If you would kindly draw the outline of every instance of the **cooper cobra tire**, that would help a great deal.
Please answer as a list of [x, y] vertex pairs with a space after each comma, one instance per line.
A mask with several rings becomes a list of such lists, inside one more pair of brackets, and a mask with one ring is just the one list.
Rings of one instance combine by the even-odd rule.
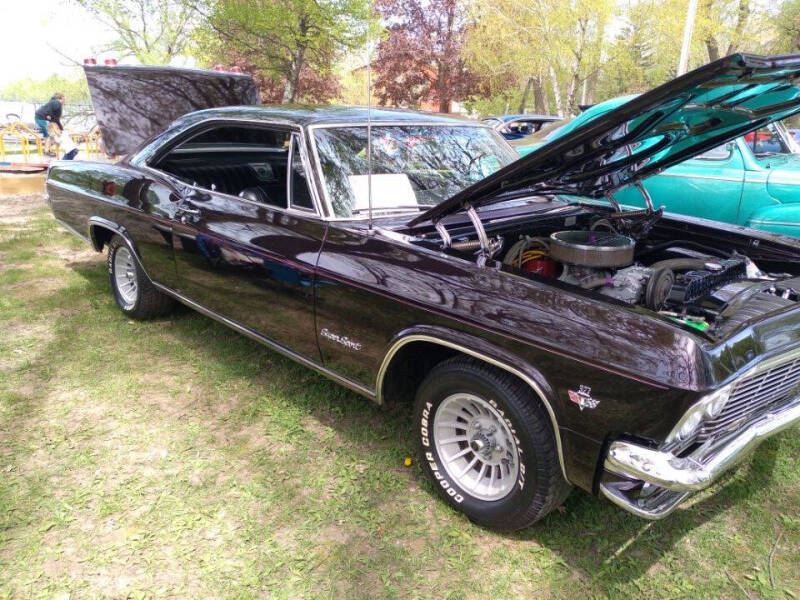
[[167, 315], [174, 306], [174, 300], [156, 289], [123, 239], [118, 235], [114, 235], [108, 244], [108, 267], [111, 285], [116, 302], [125, 314], [136, 319], [145, 320]]
[[415, 401], [414, 420], [421, 465], [434, 486], [453, 507], [463, 512], [475, 523], [498, 530], [517, 530], [529, 526], [559, 506], [572, 489], [563, 477], [558, 458], [552, 423], [541, 401], [524, 382], [501, 370], [473, 358], [457, 357], [442, 363], [433, 369], [419, 387]]

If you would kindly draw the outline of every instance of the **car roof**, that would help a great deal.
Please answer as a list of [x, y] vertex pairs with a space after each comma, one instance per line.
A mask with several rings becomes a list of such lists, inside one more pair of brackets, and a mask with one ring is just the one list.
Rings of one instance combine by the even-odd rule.
[[536, 119], [540, 120], [553, 121], [561, 119], [561, 117], [551, 115], [527, 113], [529, 114], [522, 114], [502, 115], [487, 117], [487, 119], [494, 119], [506, 122], [518, 119]]
[[361, 106], [335, 106], [277, 105], [252, 105], [250, 106], [236, 106], [208, 109], [191, 113], [180, 118], [179, 121], [192, 121], [230, 118], [271, 121], [300, 126], [343, 124], [365, 124], [369, 118], [373, 124], [403, 122], [484, 126], [481, 122], [457, 116], [401, 109], [381, 108], [369, 108]]

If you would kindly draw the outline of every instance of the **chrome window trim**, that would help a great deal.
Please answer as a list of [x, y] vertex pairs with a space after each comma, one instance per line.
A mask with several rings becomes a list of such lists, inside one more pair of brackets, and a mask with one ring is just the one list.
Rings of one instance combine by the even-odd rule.
[[423, 341], [440, 345], [456, 350], [511, 373], [526, 383], [537, 395], [546, 409], [552, 424], [559, 462], [562, 474], [566, 482], [570, 483], [566, 470], [559, 427], [553, 408], [538, 383], [524, 372], [497, 359], [471, 349], [462, 345], [425, 334], [412, 334], [401, 338], [395, 342], [386, 353], [376, 376], [374, 399], [379, 404], [383, 404], [383, 382], [389, 366], [396, 353], [406, 344], [417, 341]]
[[[166, 146], [177, 137], [185, 134], [195, 129], [200, 129], [211, 123], [218, 123], [222, 125], [229, 123], [249, 125], [259, 128], [275, 128], [288, 131], [290, 135], [290, 143], [287, 159], [291, 159], [292, 140], [296, 137], [302, 138], [302, 127], [274, 121], [255, 121], [251, 119], [213, 117], [199, 122], [190, 127], [177, 133], [161, 146]], [[322, 217], [321, 203], [314, 186], [309, 186], [310, 191], [314, 205], [314, 209], [292, 208], [289, 201], [289, 189], [287, 184], [287, 207], [282, 207], [261, 203], [224, 193], [217, 190], [210, 190], [180, 181], [176, 184], [189, 188], [207, 192], [212, 191], [223, 196], [296, 216], [302, 216], [322, 220], [328, 220]], [[176, 179], [173, 175], [150, 166], [149, 160], [139, 164], [135, 164], [136, 167], [167, 178], [171, 182]], [[307, 174], [312, 175], [314, 171], [309, 164], [301, 143], [301, 161]]]
[[[231, 195], [217, 190], [212, 190], [180, 181], [175, 181], [173, 185], [182, 187], [185, 189], [192, 189], [208, 193], [213, 193], [240, 202], [250, 204], [273, 211], [278, 212], [292, 216], [300, 216], [317, 220], [323, 221], [318, 214], [307, 209], [303, 210], [281, 207]], [[172, 184], [172, 176], [166, 173], [147, 166], [141, 166], [140, 169], [149, 171], [158, 174], [159, 176], [168, 178]]]
[[[303, 146], [301, 142], [301, 137], [300, 133], [292, 133], [290, 140], [290, 149], [287, 164], [287, 187], [288, 209], [314, 215], [319, 214], [315, 197], [311, 189], [313, 186], [309, 185], [308, 177], [312, 172], [305, 158]], [[294, 185], [293, 184], [293, 167], [294, 155], [296, 151], [299, 155], [302, 167], [306, 175], [306, 186], [309, 190], [314, 208], [303, 207], [294, 205], [293, 200]]]
[[185, 117], [180, 117], [168, 125], [160, 132], [146, 141], [145, 145], [140, 148], [128, 159], [128, 163], [133, 166], [142, 167], [155, 155], [159, 153], [160, 149], [172, 143], [176, 138], [181, 136], [187, 132], [203, 126], [213, 122], [226, 122], [238, 124], [248, 124], [257, 126], [262, 124], [268, 127], [274, 127], [296, 131], [302, 130], [302, 126], [297, 124], [283, 121], [267, 120], [220, 115], [217, 114], [195, 122], [188, 126], [177, 131], [169, 138], [161, 143], [158, 149], [151, 153], [149, 157], [143, 157], [142, 154], [158, 140], [155, 139]]
[[[336, 216], [332, 205], [323, 173], [317, 147], [317, 141], [314, 134], [317, 129], [352, 127], [367, 127], [367, 121], [352, 122], [343, 122], [311, 124], [306, 126], [309, 136], [309, 141], [316, 164], [316, 171], [328, 215], [324, 220], [331, 221], [369, 221], [369, 215], [360, 216], [340, 217]], [[443, 127], [453, 127], [460, 126], [480, 128], [497, 133], [490, 125], [480, 122], [461, 121], [456, 119], [447, 123], [424, 121], [398, 121], [382, 120], [373, 122], [372, 127], [420, 126]], [[398, 217], [418, 215], [421, 211], [399, 212], [380, 216]]]
[[172, 151], [174, 154], [186, 154], [194, 152], [215, 152], [226, 153], [251, 152], [255, 151], [263, 153], [270, 153], [274, 154], [283, 152], [283, 148], [268, 148], [264, 146], [219, 146], [205, 145], [196, 147], [178, 148]]

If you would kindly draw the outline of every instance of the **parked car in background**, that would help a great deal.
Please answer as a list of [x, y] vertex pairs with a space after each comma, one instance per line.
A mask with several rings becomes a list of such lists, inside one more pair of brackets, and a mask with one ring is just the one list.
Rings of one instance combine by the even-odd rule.
[[[775, 122], [696, 156], [647, 179], [644, 185], [655, 206], [663, 206], [666, 211], [721, 221], [786, 235], [800, 236], [800, 146], [782, 123]], [[557, 123], [545, 128], [527, 141], [512, 142], [520, 155], [525, 156], [547, 143], [560, 138], [632, 100], [637, 96], [624, 96], [601, 102], [589, 108], [573, 119]], [[626, 205], [644, 207], [644, 201], [639, 191], [628, 188], [615, 193], [617, 201]]]
[[561, 117], [549, 115], [535, 114], [519, 114], [515, 115], [505, 115], [485, 118], [482, 122], [492, 127], [502, 135], [506, 140], [523, 140], [539, 131], [543, 126], [553, 122], [561, 120]]
[[[46, 190], [55, 218], [100, 251], [107, 248], [110, 289], [126, 319], [165, 316], [177, 300], [376, 402], [414, 402], [413, 433], [422, 471], [447, 502], [480, 524], [506, 530], [526, 527], [558, 507], [574, 485], [645, 518], [664, 518], [692, 493], [707, 487], [766, 438], [800, 422], [800, 240], [653, 210], [624, 210], [613, 194], [685, 159], [800, 111], [800, 56], [764, 57], [736, 55], [713, 62], [649, 92], [521, 159], [496, 132], [483, 124], [410, 111], [340, 107], [233, 106], [182, 113], [219, 104], [252, 104], [258, 92], [251, 77], [164, 67], [85, 67], [98, 120], [111, 153], [127, 156], [116, 164], [61, 162], [50, 167]], [[102, 353], [114, 369], [114, 342]]]

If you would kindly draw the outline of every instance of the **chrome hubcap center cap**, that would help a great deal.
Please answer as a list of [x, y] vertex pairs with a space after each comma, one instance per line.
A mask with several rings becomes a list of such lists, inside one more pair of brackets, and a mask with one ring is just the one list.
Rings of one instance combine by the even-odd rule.
[[434, 417], [435, 438], [437, 450], [443, 462], [444, 469], [453, 481], [470, 494], [484, 500], [499, 500], [511, 492], [519, 473], [519, 458], [515, 439], [507, 423], [495, 407], [481, 398], [472, 394], [460, 393], [449, 396], [439, 406]]

